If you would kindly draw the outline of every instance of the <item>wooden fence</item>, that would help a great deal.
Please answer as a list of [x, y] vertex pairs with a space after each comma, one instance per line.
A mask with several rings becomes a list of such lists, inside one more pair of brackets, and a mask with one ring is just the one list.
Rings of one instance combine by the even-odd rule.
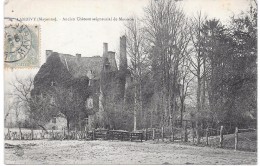
[[45, 139], [54, 140], [65, 140], [63, 139], [72, 140], [96, 140], [100, 139], [105, 140], [120, 140], [124, 141], [129, 140], [133, 141], [135, 140], [139, 140], [143, 141], [144, 136], [142, 132], [138, 131], [134, 132], [130, 132], [122, 130], [116, 130], [98, 129], [94, 129], [91, 131], [72, 131], [68, 132], [64, 130], [52, 130], [46, 131], [36, 130], [16, 131], [18, 130], [12, 131], [12, 129], [8, 129], [8, 130], [5, 134], [5, 139], [8, 140], [41, 140]]
[[[139, 130], [134, 132], [130, 132], [123, 130], [94, 129], [91, 131], [72, 131], [68, 132], [64, 130], [51, 130], [47, 132], [39, 130], [27, 130], [26, 132], [18, 131], [10, 131], [13, 129], [8, 129], [7, 133], [5, 133], [5, 140], [40, 140], [44, 139], [55, 140], [65, 140], [63, 139], [72, 140], [100, 140], [98, 139], [107, 140], [135, 141], [138, 140], [143, 141], [152, 140], [163, 141], [167, 140], [174, 141], [190, 142], [195, 143], [196, 141], [196, 133], [194, 128], [189, 128], [184, 126], [183, 128], [173, 128], [169, 127], [155, 128], [150, 128]], [[221, 127], [216, 129], [212, 128], [200, 129], [201, 138], [201, 142], [207, 146], [213, 146], [233, 148], [237, 151], [239, 143], [243, 141], [239, 139], [240, 137], [256, 144], [256, 140], [251, 140], [244, 135], [239, 134], [245, 132], [256, 132], [256, 129], [240, 129], [236, 128], [232, 138], [229, 134], [229, 138], [224, 137], [226, 133], [224, 126], [219, 126]], [[230, 141], [231, 138], [235, 140], [231, 144], [224, 141]]]
[[[226, 131], [224, 126], [220, 126], [219, 128], [215, 129], [211, 128], [201, 129], [201, 140], [202, 138], [201, 143], [203, 143], [207, 146], [212, 146], [237, 150], [243, 150], [256, 151], [256, 147], [253, 147], [257, 145], [256, 134], [256, 129], [249, 128], [247, 129], [240, 129], [236, 127], [233, 133], [228, 131]], [[247, 133], [245, 134], [241, 134], [245, 132]], [[196, 142], [194, 140], [194, 138], [192, 142]]]
[[12, 129], [8, 129], [7, 133], [5, 133], [5, 139], [10, 140], [39, 140], [43, 139], [58, 140], [68, 139], [70, 140], [85, 139], [94, 140], [98, 139], [107, 140], [144, 140], [160, 140], [183, 141], [187, 142], [189, 136], [192, 131], [187, 128], [177, 128], [163, 127], [159, 129], [157, 128], [150, 128], [139, 130], [134, 132], [130, 132], [122, 130], [113, 130], [101, 129], [97, 129], [90, 131], [72, 131], [68, 132], [64, 130], [48, 130], [47, 132], [42, 130], [36, 130], [16, 131], [12, 131]]
[[[251, 150], [256, 151], [257, 149], [257, 139], [256, 134], [257, 136], [257, 130], [252, 128], [244, 129], [240, 129], [237, 127], [236, 126], [234, 136], [235, 134], [234, 149], [237, 150]], [[246, 134], [243, 134], [244, 133]]]
[[84, 139], [88, 139], [89, 133], [86, 131], [72, 131], [68, 133], [67, 131], [63, 130], [50, 130], [46, 131], [40, 130], [35, 130], [15, 131], [17, 130], [12, 131], [12, 129], [8, 129], [7, 133], [5, 133], [5, 139], [8, 140], [40, 140], [44, 139], [57, 140], [69, 139], [73, 140]]

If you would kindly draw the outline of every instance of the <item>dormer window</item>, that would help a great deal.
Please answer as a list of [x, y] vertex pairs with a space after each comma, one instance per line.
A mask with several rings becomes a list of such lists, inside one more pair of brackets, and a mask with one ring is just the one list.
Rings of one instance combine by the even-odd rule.
[[56, 84], [56, 82], [55, 81], [51, 81], [51, 86], [55, 86]]

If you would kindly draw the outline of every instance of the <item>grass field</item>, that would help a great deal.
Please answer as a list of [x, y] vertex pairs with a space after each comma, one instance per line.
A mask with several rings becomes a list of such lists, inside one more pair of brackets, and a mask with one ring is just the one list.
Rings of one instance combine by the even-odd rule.
[[257, 153], [255, 152], [236, 151], [227, 149], [182, 145], [178, 143], [165, 143], [149, 141], [143, 142], [109, 141], [79, 141], [75, 140], [71, 141], [49, 141], [45, 140], [23, 141], [16, 140], [18, 141], [4, 141], [10, 147], [5, 149], [5, 164], [233, 164], [239, 164], [248, 165], [257, 163]]

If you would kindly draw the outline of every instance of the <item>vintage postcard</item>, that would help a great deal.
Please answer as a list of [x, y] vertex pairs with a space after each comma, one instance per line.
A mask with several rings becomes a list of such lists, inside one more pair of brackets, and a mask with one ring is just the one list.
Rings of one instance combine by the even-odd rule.
[[190, 164], [201, 165], [257, 165], [257, 159], [257, 4], [255, 0], [107, 0], [6, 0], [3, 4], [4, 12], [3, 25], [4, 115], [4, 163], [24, 165], [40, 164], [87, 165], [91, 164], [104, 165], [186, 165]]

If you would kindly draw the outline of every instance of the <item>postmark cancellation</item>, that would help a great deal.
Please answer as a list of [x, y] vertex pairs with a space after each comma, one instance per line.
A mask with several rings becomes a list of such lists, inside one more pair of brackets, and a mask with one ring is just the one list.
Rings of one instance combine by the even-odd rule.
[[26, 25], [24, 24], [20, 21], [16, 19], [10, 18], [6, 18], [5, 20], [4, 37], [4, 62], [6, 68], [30, 68], [39, 67], [40, 63], [40, 26], [38, 25]]

